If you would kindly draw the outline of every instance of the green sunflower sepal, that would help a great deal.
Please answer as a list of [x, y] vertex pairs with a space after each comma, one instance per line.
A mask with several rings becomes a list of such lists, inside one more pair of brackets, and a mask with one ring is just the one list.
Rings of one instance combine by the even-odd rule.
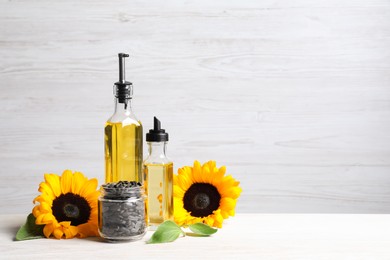
[[168, 220], [159, 225], [157, 229], [152, 236], [146, 243], [149, 244], [163, 243], [172, 242], [176, 240], [180, 235], [184, 236], [188, 235], [189, 236], [206, 237], [211, 235], [217, 232], [218, 230], [213, 228], [206, 224], [202, 223], [197, 223], [189, 225], [188, 224], [188, 228], [193, 232], [186, 232], [178, 225], [174, 221]]
[[45, 238], [43, 231], [44, 225], [37, 225], [35, 222], [36, 219], [32, 213], [30, 213], [27, 218], [25, 224], [22, 225], [17, 232], [15, 239], [17, 241], [27, 240]]

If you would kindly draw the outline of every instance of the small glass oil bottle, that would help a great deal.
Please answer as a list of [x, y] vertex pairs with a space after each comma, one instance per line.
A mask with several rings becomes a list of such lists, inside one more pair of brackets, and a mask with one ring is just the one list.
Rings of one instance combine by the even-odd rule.
[[105, 183], [124, 181], [133, 181], [142, 183], [143, 135], [142, 124], [136, 117], [132, 111], [131, 104], [133, 88], [132, 83], [125, 80], [125, 57], [129, 57], [129, 54], [119, 53], [119, 81], [114, 84], [115, 106], [115, 113], [107, 120], [105, 127]]
[[168, 133], [166, 133], [164, 129], [161, 129], [161, 122], [154, 116], [154, 129], [150, 129], [146, 135], [146, 139], [148, 146], [148, 156], [144, 162], [144, 185], [147, 197], [147, 201], [146, 205], [148, 214], [148, 222], [151, 230], [155, 229], [160, 224], [166, 220], [173, 220], [173, 162], [167, 158], [166, 153], [168, 139]]

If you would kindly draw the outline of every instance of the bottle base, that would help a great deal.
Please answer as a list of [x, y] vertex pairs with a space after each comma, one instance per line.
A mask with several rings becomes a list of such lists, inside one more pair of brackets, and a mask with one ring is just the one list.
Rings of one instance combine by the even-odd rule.
[[126, 237], [110, 237], [106, 236], [99, 231], [100, 236], [103, 238], [105, 242], [112, 243], [132, 242], [142, 239], [145, 236], [146, 232], [146, 230], [144, 233], [137, 235]]

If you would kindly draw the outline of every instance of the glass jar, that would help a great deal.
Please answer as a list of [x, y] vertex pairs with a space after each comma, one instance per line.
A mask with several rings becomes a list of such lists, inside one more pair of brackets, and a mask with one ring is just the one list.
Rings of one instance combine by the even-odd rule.
[[141, 239], [145, 234], [147, 230], [145, 201], [146, 197], [140, 183], [133, 185], [135, 182], [120, 181], [116, 183], [110, 183], [102, 185], [101, 190], [101, 195], [98, 200], [98, 218], [99, 232], [101, 237], [110, 242], [133, 241]]

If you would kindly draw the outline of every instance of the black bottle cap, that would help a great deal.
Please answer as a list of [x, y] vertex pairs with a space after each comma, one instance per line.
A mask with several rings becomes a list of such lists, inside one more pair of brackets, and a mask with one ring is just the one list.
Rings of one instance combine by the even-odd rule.
[[169, 140], [168, 132], [167, 134], [164, 129], [161, 129], [161, 123], [155, 116], [154, 118], [154, 129], [150, 129], [149, 131], [150, 132], [146, 134], [146, 141], [149, 142], [164, 142]]
[[119, 62], [119, 81], [115, 83], [114, 87], [114, 91], [115, 97], [119, 98], [119, 103], [125, 103], [125, 100], [128, 99], [132, 98], [132, 83], [125, 80], [125, 58], [130, 56], [128, 55], [130, 54], [120, 53], [118, 54]]

